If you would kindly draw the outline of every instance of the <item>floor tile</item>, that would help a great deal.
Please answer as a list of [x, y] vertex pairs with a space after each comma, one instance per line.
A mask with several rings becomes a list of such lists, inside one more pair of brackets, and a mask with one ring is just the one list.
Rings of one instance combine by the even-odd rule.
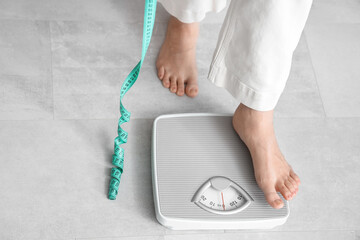
[[126, 148], [127, 159], [118, 197], [116, 201], [107, 200], [107, 195], [111, 164], [111, 155], [113, 151], [113, 141], [116, 131], [116, 121], [94, 121], [3, 121], [0, 130], [1, 141], [0, 150], [0, 156], [2, 167], [0, 171], [0, 191], [2, 195], [0, 202], [0, 225], [7, 230], [0, 233], [1, 239], [38, 239], [104, 237], [137, 236], [160, 235], [164, 234], [164, 228], [156, 221], [155, 217], [151, 183], [149, 138], [152, 121], [133, 121], [130, 129], [132, 133], [127, 146], [136, 145], [132, 148]]
[[216, 234], [220, 235], [225, 233], [225, 231], [223, 230], [173, 230], [166, 228], [165, 234], [168, 236], [177, 235], [187, 236], [187, 235], [191, 236], [198, 235], [196, 236], [207, 235]]
[[279, 144], [285, 156], [291, 165], [298, 174], [302, 182], [299, 192], [296, 198], [290, 202], [291, 213], [287, 223], [275, 229], [284, 231], [293, 230], [299, 231], [318, 230], [351, 230], [356, 229], [360, 220], [359, 207], [360, 195], [352, 193], [360, 188], [360, 183], [357, 179], [360, 163], [359, 159], [360, 153], [360, 123], [357, 118], [351, 118], [349, 119], [276, 119], [275, 129], [279, 139]]
[[[51, 23], [53, 57], [54, 99], [54, 105], [55, 119], [101, 119], [116, 118], [118, 114], [120, 84], [121, 84], [138, 60], [140, 55], [140, 40], [136, 34], [131, 32], [132, 28], [140, 28], [139, 24], [102, 23], [74, 22], [61, 22]], [[155, 63], [158, 52], [165, 35], [166, 24], [159, 24], [155, 27], [151, 45], [138, 81], [125, 97], [124, 102], [134, 118], [153, 118], [161, 114], [170, 113], [193, 112], [210, 112], [233, 113], [239, 103], [225, 90], [212, 85], [207, 79], [208, 70], [216, 44], [216, 37], [210, 29], [221, 29], [213, 24], [203, 24], [203, 34], [199, 37], [198, 58], [200, 94], [194, 100], [184, 97], [180, 98], [163, 88], [156, 74]], [[305, 39], [302, 38], [294, 55], [293, 67], [289, 79], [288, 84], [276, 110], [276, 117], [324, 117], [324, 112]], [[138, 101], [140, 95], [144, 100]]]
[[306, 27], [306, 35], [314, 68], [325, 110], [327, 116], [334, 117], [360, 117], [360, 95], [358, 94], [360, 89], [360, 83], [358, 80], [360, 77], [359, 67], [360, 57], [360, 48], [358, 43], [360, 38], [360, 24], [329, 24], [331, 25], [311, 26]]
[[[119, 95], [120, 85], [139, 59], [140, 53], [140, 39], [131, 31], [131, 27], [116, 23], [86, 23], [64, 22], [54, 22], [51, 26], [52, 33], [54, 76], [54, 106], [56, 119], [113, 118], [118, 117]], [[199, 69], [199, 84], [202, 91], [196, 99], [190, 99], [186, 97], [179, 98], [162, 87], [157, 77], [154, 65], [155, 60], [165, 34], [166, 24], [155, 27], [152, 44], [137, 83], [124, 99], [127, 108], [133, 113], [132, 117], [155, 117], [160, 114], [182, 112], [233, 112], [237, 105], [236, 101], [224, 90], [212, 85], [206, 78], [208, 69]], [[209, 51], [199, 50], [200, 60], [209, 58]], [[209, 44], [209, 48], [215, 48], [216, 42], [216, 36], [213, 41]], [[140, 26], [136, 24], [132, 26], [141, 30]], [[137, 100], [142, 95], [142, 101]], [[129, 30], [122, 31], [124, 27]], [[109, 33], [107, 37], [103, 36]], [[106, 37], [106, 43], [103, 42]]]
[[143, 16], [144, 6], [142, 1], [127, 1], [123, 0], [117, 1], [106, 0], [102, 1], [98, 0], [77, 0], [73, 1], [67, 0], [63, 1], [49, 0], [35, 0], [30, 3], [30, 2], [22, 0], [15, 0], [13, 1], [3, 1], [0, 6], [1, 6], [0, 14], [1, 18], [9, 19], [44, 20], [66, 20], [89, 21], [113, 21], [136, 22], [140, 21]]
[[[197, 98], [192, 99], [187, 97], [179, 97], [162, 87], [161, 82], [157, 79], [155, 69], [151, 68], [143, 68], [138, 80], [131, 90], [126, 94], [123, 100], [123, 104], [132, 114], [132, 118], [154, 118], [162, 114], [189, 112], [213, 112], [232, 113], [235, 109], [237, 105], [234, 99], [226, 91], [211, 84], [206, 78], [206, 70], [200, 76], [199, 85], [202, 90]], [[54, 93], [55, 119], [83, 119], [90, 118], [94, 119], [115, 118], [119, 117], [119, 92], [121, 80], [114, 84], [114, 80], [118, 80], [118, 77], [114, 78], [112, 74], [107, 75], [103, 75], [88, 85], [95, 86], [103, 84], [109, 87], [94, 87], [92, 91], [86, 92], [87, 87], [82, 88], [82, 86], [96, 77], [91, 76], [89, 81], [86, 75], [76, 79], [76, 76], [69, 76], [67, 73], [72, 74], [72, 71], [66, 71], [66, 76], [62, 75], [54, 76], [54, 82], [66, 81], [65, 77], [69, 77], [73, 81], [72, 85], [79, 84], [67, 93], [58, 88], [54, 88]], [[111, 70], [108, 72], [121, 72], [123, 76], [125, 71], [117, 70]], [[67, 84], [58, 84], [58, 86], [64, 86]], [[70, 93], [82, 91], [85, 93]], [[93, 92], [98, 90], [98, 94]], [[114, 88], [109, 86], [113, 84]]]
[[[3, 196], [0, 200], [0, 223], [8, 230], [2, 232], [2, 238], [30, 239], [69, 238], [74, 237], [83, 238], [110, 237], [159, 236], [166, 234], [175, 235], [179, 234], [168, 230], [160, 225], [155, 218], [151, 181], [150, 149], [152, 120], [134, 119], [124, 128], [129, 131], [129, 141], [125, 146], [125, 169], [120, 188], [120, 193], [116, 201], [109, 201], [106, 195], [109, 178], [110, 162], [116, 125], [116, 120], [12, 121], [2, 121], [0, 128], [1, 143], [0, 150], [2, 167], [0, 171], [0, 191]], [[299, 194], [290, 204], [291, 214], [287, 222], [272, 231], [326, 231], [330, 229], [352, 231], [357, 228], [360, 221], [359, 209], [357, 204], [360, 200], [360, 196], [352, 194], [360, 185], [356, 180], [358, 175], [360, 150], [360, 122], [355, 119], [283, 119], [276, 119], [276, 126], [280, 146], [289, 162], [301, 177], [302, 183]], [[195, 231], [188, 234], [205, 234]]]
[[355, 239], [354, 232], [348, 231], [318, 231], [312, 232], [302, 231], [300, 232], [260, 232], [262, 233], [254, 232], [243, 232], [233, 233], [201, 235], [185, 235], [169, 236], [165, 236], [165, 240], [189, 240], [193, 239], [204, 240], [218, 240], [222, 239], [233, 240], [238, 240], [242, 239], [247, 240], [270, 240], [274, 239], [283, 240], [289, 239], [298, 240], [309, 239], [326, 240], [330, 239], [334, 240], [341, 239], [347, 240], [351, 240]]
[[[97, 67], [107, 68], [114, 67], [129, 67], [131, 71], [131, 66], [128, 66], [130, 62], [134, 62], [135, 66], [139, 59], [141, 53], [142, 33], [142, 23], [88, 22], [62, 21], [55, 21], [51, 23], [52, 46], [53, 54], [53, 65], [56, 67], [88, 67], [86, 68]], [[208, 68], [211, 62], [213, 53], [216, 46], [218, 34], [221, 25], [213, 23], [204, 24], [201, 25], [197, 51], [197, 62], [199, 68]], [[159, 50], [165, 38], [167, 23], [156, 23], [153, 32], [152, 40], [146, 56], [147, 61], [143, 62], [145, 66], [152, 66], [156, 59]]]
[[[136, 0], [129, 1], [125, 0], [111, 1], [113, 0], [65, 0], [61, 1], [51, 0], [34, 0], [30, 2], [23, 0], [14, 0], [10, 1], [0, 1], [0, 19], [13, 19], [36, 20], [55, 20], [78, 21], [107, 21], [132, 23], [141, 22], [143, 21], [144, 9], [144, 1]], [[208, 13], [204, 21], [207, 23], [212, 23], [214, 22], [221, 23], [226, 13], [226, 9], [217, 14], [215, 13]], [[167, 22], [169, 15], [159, 2], [158, 2], [156, 20], [158, 22]]]
[[0, 120], [35, 120], [53, 119], [53, 106], [52, 83], [50, 78], [43, 75], [39, 76], [2, 75], [1, 75], [0, 76], [0, 83], [1, 87], [0, 94]]
[[36, 21], [27, 21], [5, 20], [0, 20], [0, 66], [1, 64], [0, 73], [2, 75], [15, 75], [30, 76], [49, 75], [51, 71], [50, 44], [49, 31], [48, 22]]
[[50, 42], [49, 27], [48, 22], [34, 21], [1, 20], [0, 23], [0, 110], [0, 120], [53, 119], [52, 79], [51, 78], [51, 61]]
[[141, 52], [141, 42], [142, 28], [142, 23], [131, 23], [113, 22], [109, 23], [95, 22], [54, 21], [50, 23], [51, 29], [51, 37], [53, 56], [53, 67], [112, 67], [127, 66], [129, 62], [137, 62]]
[[76, 238], [76, 240], [164, 240], [164, 236], [137, 236], [135, 237], [120, 237], [102, 238]]
[[321, 97], [320, 96], [308, 48], [306, 40], [304, 36], [302, 36], [296, 49], [293, 55], [293, 59], [292, 66], [288, 80], [283, 93], [275, 109], [275, 117], [324, 117], [325, 115]]
[[308, 20], [308, 25], [312, 25], [332, 23], [360, 23], [360, 17], [359, 13], [360, 9], [360, 2], [356, 0], [314, 0], [313, 3]]

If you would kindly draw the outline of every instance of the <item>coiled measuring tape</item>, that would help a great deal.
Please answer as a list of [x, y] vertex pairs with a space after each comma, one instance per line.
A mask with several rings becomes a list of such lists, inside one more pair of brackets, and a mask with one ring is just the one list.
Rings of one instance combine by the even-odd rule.
[[120, 145], [127, 142], [128, 134], [126, 131], [121, 128], [121, 125], [127, 122], [129, 122], [131, 113], [127, 110], [126, 110], [122, 103], [122, 100], [127, 91], [130, 89], [137, 79], [146, 54], [151, 39], [155, 18], [157, 0], [145, 0], [144, 22], [143, 29], [142, 52], [141, 60], [139, 62], [129, 74], [122, 85], [120, 93], [120, 113], [121, 115], [118, 122], [118, 128], [117, 132], [118, 136], [114, 140], [114, 153], [112, 157], [112, 163], [115, 167], [111, 168], [111, 179], [109, 189], [108, 198], [111, 200], [115, 200], [118, 193], [118, 190], [122, 173], [123, 173], [124, 161], [124, 149]]

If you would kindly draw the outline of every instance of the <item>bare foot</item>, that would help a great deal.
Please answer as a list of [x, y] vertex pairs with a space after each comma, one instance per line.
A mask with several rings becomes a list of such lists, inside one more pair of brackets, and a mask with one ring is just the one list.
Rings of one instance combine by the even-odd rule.
[[281, 208], [285, 205], [277, 193], [280, 192], [286, 200], [290, 200], [297, 194], [300, 183], [300, 180], [291, 167], [286, 161], [278, 146], [273, 127], [273, 111], [262, 112], [251, 109], [242, 104], [241, 103], [233, 115], [233, 126], [236, 131], [249, 149], [253, 160], [256, 180], [259, 186], [263, 191], [268, 202], [272, 207], [277, 209]]
[[171, 92], [175, 93], [179, 96], [183, 96], [185, 92], [190, 97], [195, 97], [198, 93], [196, 57], [196, 43], [198, 36], [199, 27], [197, 23], [186, 24], [181, 22], [174, 17], [169, 19], [166, 37], [164, 42], [160, 50], [156, 64], [159, 79], [162, 81], [164, 87], [169, 88]]

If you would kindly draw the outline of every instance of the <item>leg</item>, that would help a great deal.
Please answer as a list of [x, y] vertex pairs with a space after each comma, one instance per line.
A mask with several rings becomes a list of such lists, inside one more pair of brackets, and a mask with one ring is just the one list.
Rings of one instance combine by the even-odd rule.
[[280, 192], [286, 200], [290, 200], [297, 194], [300, 183], [300, 180], [291, 167], [286, 161], [279, 148], [275, 135], [273, 125], [273, 111], [257, 111], [242, 104], [240, 104], [234, 114], [233, 121], [233, 127], [243, 141], [249, 149], [252, 157], [255, 173], [256, 180], [259, 186], [263, 191], [268, 202], [272, 207], [277, 208], [283, 207], [283, 203], [277, 193]]
[[172, 93], [175, 93], [179, 96], [183, 96], [185, 92], [189, 97], [195, 97], [198, 92], [197, 76], [196, 57], [196, 43], [198, 36], [199, 23], [183, 23], [174, 17], [170, 17], [167, 31], [166, 38], [160, 50], [157, 60], [156, 65], [158, 72], [158, 76], [165, 88], [169, 88]]
[[168, 0], [159, 0], [169, 13], [173, 15], [169, 19], [167, 31], [165, 40], [160, 50], [156, 64], [158, 72], [158, 76], [165, 88], [169, 88], [171, 92], [175, 93], [179, 96], [183, 96], [185, 92], [189, 97], [195, 97], [198, 93], [196, 58], [196, 45], [199, 29], [199, 23], [205, 16], [206, 12], [213, 11], [219, 11], [226, 6], [226, 0], [217, 1], [209, 0], [188, 0], [184, 1]]
[[293, 52], [299, 40], [311, 6], [312, 0], [238, 0], [231, 2], [226, 18], [224, 22], [209, 74], [209, 80], [218, 86], [224, 87], [241, 103], [234, 114], [233, 121], [234, 128], [249, 149], [252, 156], [256, 179], [259, 186], [263, 191], [268, 202], [273, 208], [281, 208], [283, 203], [277, 192], [281, 193], [285, 199], [290, 200], [296, 195], [300, 181], [298, 177], [284, 158], [278, 146], [273, 127], [273, 110], [285, 86], [289, 74]]

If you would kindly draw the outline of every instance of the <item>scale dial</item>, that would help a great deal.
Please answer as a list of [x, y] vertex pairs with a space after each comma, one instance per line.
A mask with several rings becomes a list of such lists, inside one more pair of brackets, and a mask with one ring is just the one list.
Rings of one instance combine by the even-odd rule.
[[237, 213], [243, 210], [248, 207], [253, 200], [249, 194], [242, 188], [234, 182], [228, 178], [219, 176], [211, 178], [207, 181], [198, 189], [193, 198], [192, 201], [193, 202], [200, 207], [205, 210], [212, 213], [225, 215]]

